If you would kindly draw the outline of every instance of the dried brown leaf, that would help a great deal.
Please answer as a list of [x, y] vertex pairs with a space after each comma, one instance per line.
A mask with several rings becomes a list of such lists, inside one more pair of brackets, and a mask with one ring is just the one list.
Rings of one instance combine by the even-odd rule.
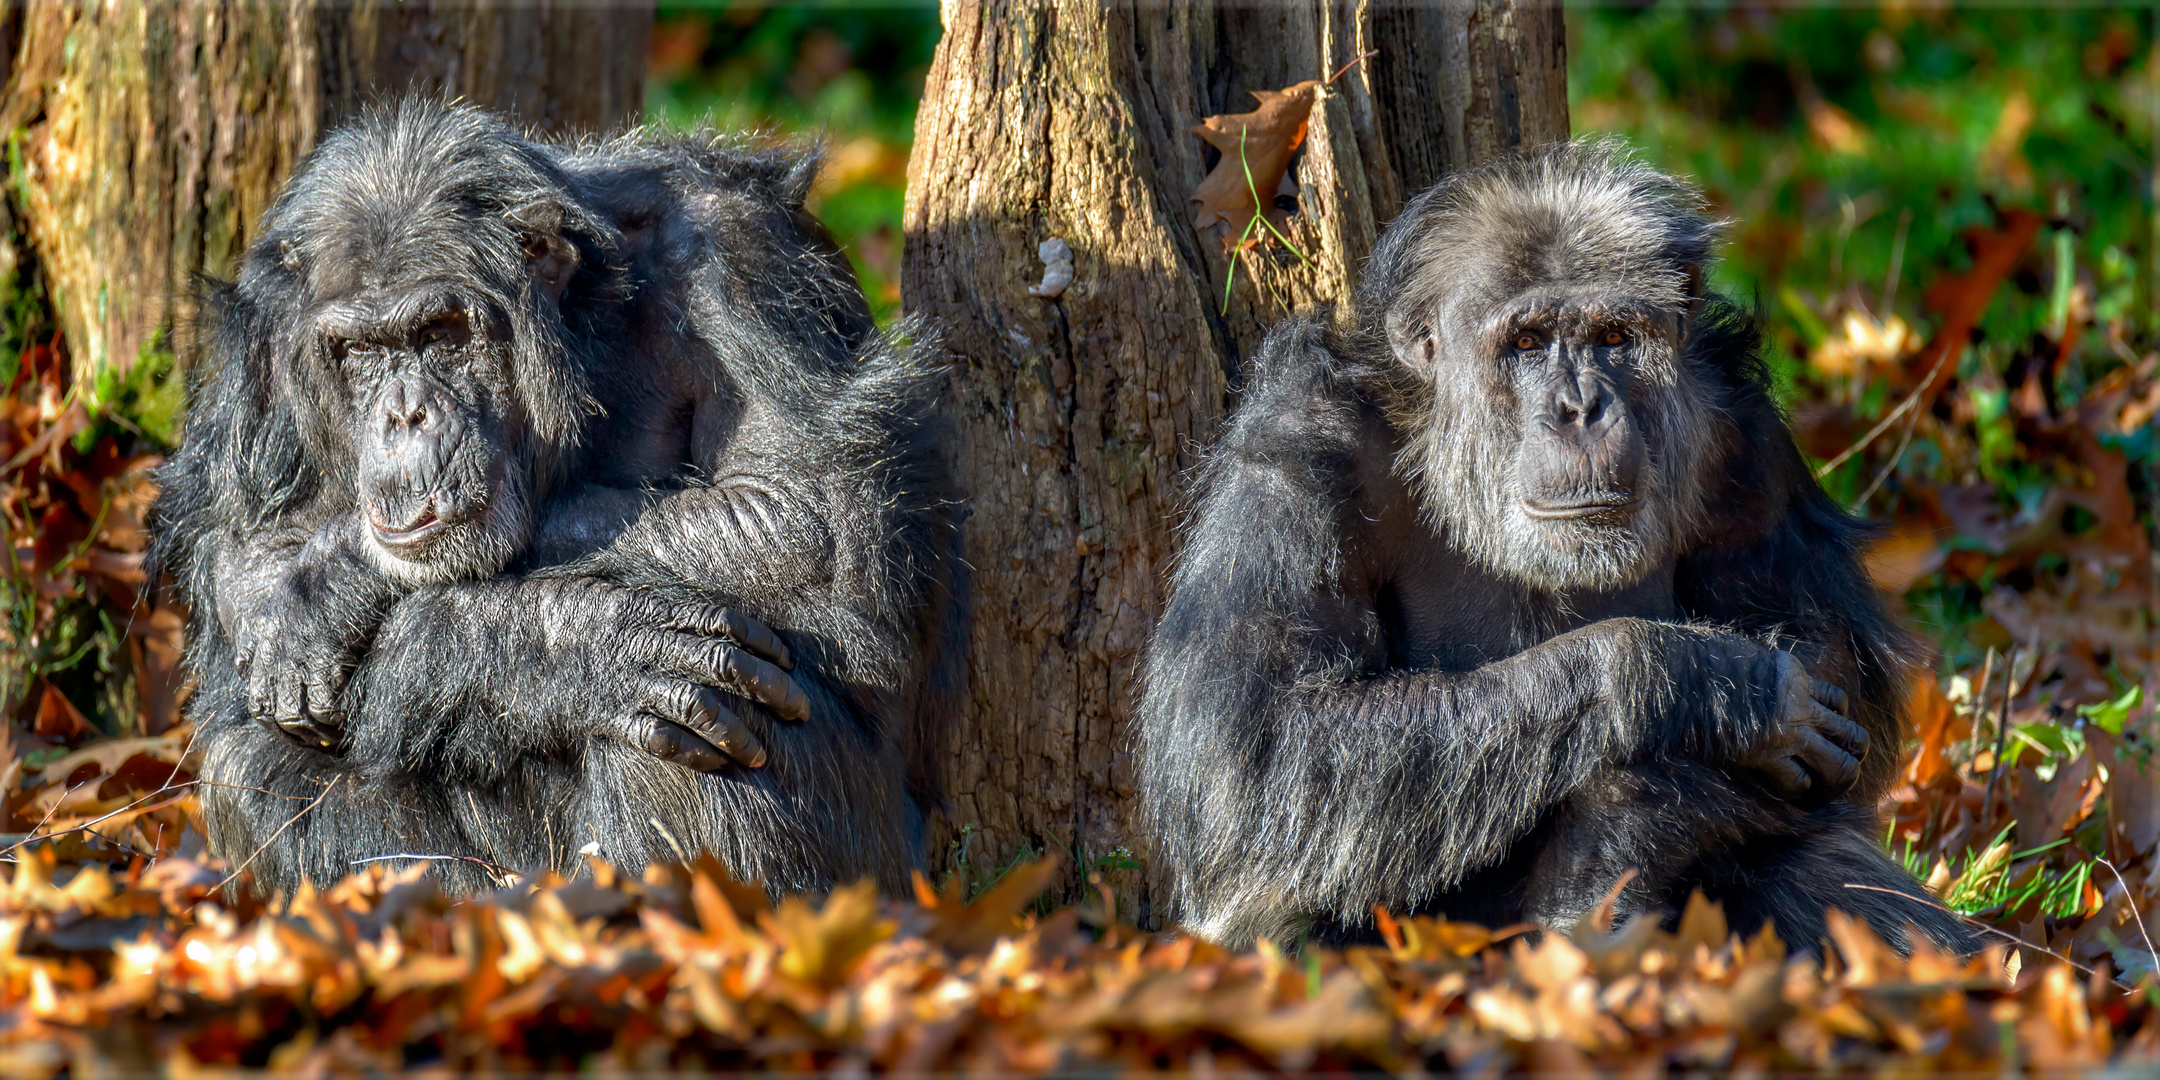
[[1281, 89], [1252, 91], [1260, 106], [1248, 113], [1209, 116], [1191, 129], [1220, 152], [1222, 156], [1192, 195], [1194, 226], [1202, 229], [1218, 222], [1226, 223], [1225, 245], [1235, 245], [1242, 236], [1248, 244], [1257, 242], [1262, 229], [1254, 223], [1255, 214], [1264, 214], [1280, 231], [1288, 228], [1288, 217], [1272, 200], [1307, 132], [1310, 113], [1323, 88], [1318, 80], [1306, 80]]

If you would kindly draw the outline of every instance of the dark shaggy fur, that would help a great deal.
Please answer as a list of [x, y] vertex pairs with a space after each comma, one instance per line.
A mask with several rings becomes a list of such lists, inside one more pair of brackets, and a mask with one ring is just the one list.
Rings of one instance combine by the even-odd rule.
[[1701, 887], [1742, 931], [1771, 919], [1789, 943], [1815, 948], [1832, 905], [1896, 935], [1910, 922], [1947, 945], [1967, 943], [1958, 922], [1926, 905], [1848, 883], [1926, 894], [1878, 848], [1874, 804], [1893, 776], [1909, 647], [1858, 564], [1865, 531], [1814, 483], [1768, 393], [1753, 324], [1700, 288], [1714, 233], [1688, 188], [1597, 144], [1575, 144], [1459, 176], [1417, 199], [1383, 235], [1349, 320], [1293, 319], [1270, 334], [1233, 422], [1207, 460], [1169, 606], [1150, 651], [1140, 725], [1142, 793], [1186, 924], [1222, 942], [1360, 934], [1376, 904], [1502, 925], [1527, 918], [1570, 927], [1631, 869], [1620, 912], [1674, 911]]
[[[918, 861], [921, 784], [910, 782], [909, 755], [958, 690], [964, 596], [954, 496], [928, 421], [932, 371], [876, 332], [848, 265], [803, 204], [816, 156], [705, 137], [628, 136], [567, 146], [532, 142], [473, 109], [412, 101], [372, 112], [326, 138], [269, 211], [234, 284], [215, 288], [191, 375], [187, 429], [155, 507], [156, 562], [191, 609], [189, 651], [212, 847], [276, 891], [339, 879], [360, 860], [399, 854], [475, 857], [506, 868], [574, 870], [581, 848], [632, 868], [676, 852], [716, 851], [737, 874], [786, 891], [872, 876], [896, 889]], [[427, 545], [385, 544], [385, 519], [426, 522]], [[435, 862], [453, 889], [485, 884], [476, 862]], [[778, 712], [808, 702], [806, 723], [775, 719]]]

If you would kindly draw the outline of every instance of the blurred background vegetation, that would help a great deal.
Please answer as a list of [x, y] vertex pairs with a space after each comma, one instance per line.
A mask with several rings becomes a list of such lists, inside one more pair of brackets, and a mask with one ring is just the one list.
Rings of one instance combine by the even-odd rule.
[[935, 4], [810, 3], [771, 5], [752, 3], [662, 3], [657, 13], [646, 98], [648, 120], [678, 129], [709, 124], [731, 130], [760, 130], [797, 138], [822, 138], [828, 145], [828, 164], [812, 197], [812, 208], [846, 246], [879, 319], [890, 319], [899, 307], [900, 224], [915, 111], [941, 30]]

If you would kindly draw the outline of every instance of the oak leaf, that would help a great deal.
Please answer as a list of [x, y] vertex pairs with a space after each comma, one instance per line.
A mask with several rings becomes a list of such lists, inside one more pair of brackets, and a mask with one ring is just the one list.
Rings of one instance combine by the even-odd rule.
[[[1304, 80], [1278, 91], [1252, 90], [1260, 106], [1249, 113], [1211, 115], [1191, 129], [1220, 151], [1222, 156], [1192, 195], [1195, 228], [1205, 228], [1219, 221], [1228, 223], [1236, 235], [1225, 234], [1226, 245], [1257, 242], [1259, 229], [1253, 219], [1263, 213], [1279, 232], [1287, 227], [1287, 215], [1272, 202], [1294, 155], [1306, 137], [1310, 114], [1323, 84], [1316, 80]], [[1255, 194], [1265, 199], [1256, 207]]]

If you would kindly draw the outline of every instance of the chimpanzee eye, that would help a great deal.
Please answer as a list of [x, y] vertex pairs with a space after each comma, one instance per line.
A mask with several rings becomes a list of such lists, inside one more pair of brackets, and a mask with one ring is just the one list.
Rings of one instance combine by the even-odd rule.
[[379, 350], [376, 346], [366, 343], [338, 337], [329, 343], [329, 352], [334, 362], [343, 365], [350, 362], [366, 360]]
[[1607, 329], [1602, 336], [1602, 343], [1609, 347], [1621, 345], [1627, 339], [1623, 332], [1617, 329]]
[[1524, 331], [1515, 340], [1515, 346], [1518, 350], [1529, 351], [1537, 349], [1541, 344], [1539, 338], [1534, 334]]

